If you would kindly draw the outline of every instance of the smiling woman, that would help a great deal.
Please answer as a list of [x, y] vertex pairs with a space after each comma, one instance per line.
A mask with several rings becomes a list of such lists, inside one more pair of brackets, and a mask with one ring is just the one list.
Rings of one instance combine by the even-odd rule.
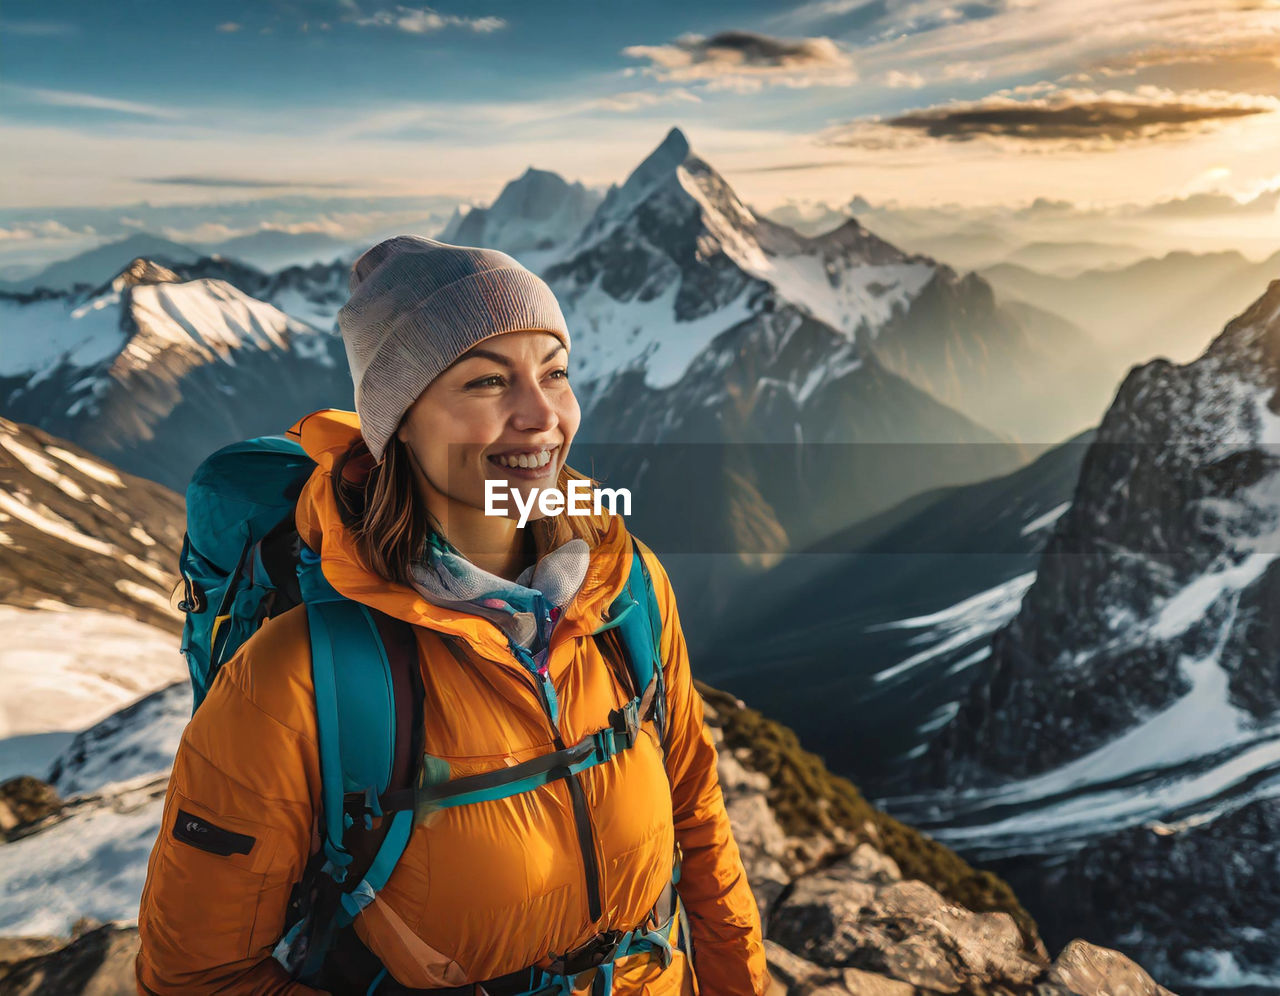
[[[355, 604], [381, 636], [381, 662], [343, 652], [359, 645], [328, 626], [318, 604], [301, 604], [268, 618], [217, 672], [178, 749], [139, 914], [139, 993], [314, 993], [677, 996], [765, 993], [768, 983], [759, 916], [729, 824], [671, 584], [661, 563], [613, 511], [581, 516], [539, 514], [524, 525], [534, 492], [552, 488], [569, 494], [589, 481], [565, 462], [582, 416], [567, 376], [570, 336], [547, 284], [503, 253], [402, 235], [373, 247], [354, 263], [351, 298], [338, 317], [356, 385], [356, 413], [321, 410], [302, 419], [289, 432], [315, 463], [293, 511], [303, 560], [319, 570], [299, 574], [306, 601], [324, 590]], [[330, 716], [388, 694], [397, 704], [391, 715], [415, 717], [343, 742]], [[386, 791], [346, 778], [348, 755], [395, 745]], [[498, 483], [525, 504], [521, 517], [485, 515], [486, 492]]]

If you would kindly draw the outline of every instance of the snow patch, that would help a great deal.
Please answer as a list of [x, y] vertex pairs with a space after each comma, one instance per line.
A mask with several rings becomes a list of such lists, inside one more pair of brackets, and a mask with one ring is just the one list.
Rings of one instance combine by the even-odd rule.
[[0, 881], [4, 882], [4, 902], [0, 907], [0, 935], [66, 935], [76, 920], [87, 915], [101, 921], [136, 922], [149, 856], [158, 833], [163, 810], [163, 797], [131, 803], [126, 795], [115, 807], [103, 806], [74, 816], [36, 834], [0, 846]]
[[589, 287], [561, 295], [574, 337], [570, 361], [573, 376], [588, 382], [643, 364], [646, 384], [655, 390], [672, 386], [683, 377], [691, 362], [716, 336], [751, 316], [746, 300], [746, 289], [730, 303], [708, 315], [686, 322], [675, 320], [675, 301], [680, 283], [674, 280], [662, 294], [649, 301], [618, 301], [601, 288], [599, 276]]
[[[911, 643], [934, 641], [931, 646], [874, 675], [873, 682], [885, 682], [940, 656], [963, 648], [990, 635], [1016, 615], [1023, 597], [1035, 579], [1035, 571], [1020, 575], [936, 613], [868, 626], [866, 632], [900, 629], [921, 629], [926, 631], [910, 639]], [[984, 656], [990, 651], [988, 647], [973, 652]], [[980, 655], [968, 663], [982, 659]]]
[[1254, 553], [1247, 556], [1242, 562], [1219, 571], [1206, 573], [1198, 577], [1165, 603], [1155, 618], [1149, 631], [1151, 638], [1161, 640], [1177, 637], [1193, 625], [1202, 621], [1207, 610], [1225, 594], [1245, 588], [1258, 579], [1276, 557], [1276, 553]]
[[88, 366], [104, 361], [117, 354], [126, 339], [120, 325], [118, 308], [108, 306], [119, 303], [119, 294], [112, 294], [70, 311], [64, 298], [58, 298], [22, 303], [11, 300], [0, 300], [0, 377], [25, 376], [29, 384], [38, 377], [46, 377], [63, 362], [76, 367]]
[[92, 552], [112, 558], [120, 552], [113, 545], [84, 534], [73, 524], [39, 502], [34, 502], [23, 492], [10, 493], [0, 490], [0, 507], [16, 518], [45, 533]]
[[1029, 522], [1022, 528], [1020, 535], [1024, 537], [1044, 529], [1052, 525], [1070, 508], [1071, 502], [1067, 500], [1054, 508]]
[[123, 488], [123, 482], [118, 474], [110, 468], [53, 445], [46, 447], [46, 453], [69, 465], [84, 475], [103, 483]]
[[57, 487], [69, 496], [79, 502], [87, 501], [87, 494], [78, 484], [66, 476], [59, 470], [54, 462], [38, 451], [23, 444], [15, 437], [6, 433], [0, 433], [0, 445], [7, 449], [21, 463], [38, 476]]
[[[153, 689], [183, 679], [188, 673], [175, 636], [119, 613], [80, 608], [69, 610], [60, 603], [48, 602], [63, 611], [0, 605], [0, 631], [6, 635], [0, 647], [0, 737], [11, 738], [54, 732], [76, 732], [104, 718]], [[0, 740], [0, 779], [24, 772], [11, 769], [8, 740]]]
[[123, 594], [135, 600], [170, 613], [172, 610], [167, 600], [152, 589], [128, 579], [115, 579], [114, 587]]

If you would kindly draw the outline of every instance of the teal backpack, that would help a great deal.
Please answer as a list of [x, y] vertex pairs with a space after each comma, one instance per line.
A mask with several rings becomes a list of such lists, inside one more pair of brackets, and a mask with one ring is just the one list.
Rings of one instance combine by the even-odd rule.
[[[285, 932], [273, 955], [297, 980], [321, 979], [332, 944], [388, 880], [418, 820], [435, 810], [508, 797], [566, 777], [577, 806], [582, 792], [575, 775], [632, 747], [645, 719], [654, 718], [665, 749], [665, 693], [659, 646], [662, 622], [651, 578], [633, 537], [629, 580], [594, 636], [613, 645], [605, 660], [623, 658], [634, 698], [609, 716], [609, 725], [571, 746], [556, 739], [556, 751], [498, 771], [449, 780], [447, 767], [421, 753], [423, 688], [415, 643], [409, 625], [341, 595], [324, 578], [317, 555], [299, 539], [294, 522], [296, 501], [316, 464], [294, 439], [265, 435], [216, 450], [196, 469], [186, 492], [187, 524], [179, 561], [185, 618], [181, 646], [190, 671], [196, 711], [221, 668], [267, 619], [305, 603], [310, 634], [322, 781], [321, 845], [292, 894]], [[652, 926], [619, 935], [603, 962], [593, 958], [599, 992], [610, 992], [613, 959], [638, 950], [657, 950], [666, 965], [672, 956], [667, 938]], [[574, 981], [567, 962], [562, 975], [529, 968], [529, 983], [504, 990], [514, 993], [568, 993]], [[548, 678], [541, 676], [542, 703], [554, 727], [558, 706]], [[588, 873], [589, 904], [594, 919], [600, 915], [593, 851]], [[510, 649], [532, 673], [539, 674], [528, 650], [512, 642]], [[679, 905], [672, 887], [664, 897], [674, 914]], [[375, 993], [387, 974], [383, 969], [365, 992]], [[677, 859], [672, 884], [680, 877]]]

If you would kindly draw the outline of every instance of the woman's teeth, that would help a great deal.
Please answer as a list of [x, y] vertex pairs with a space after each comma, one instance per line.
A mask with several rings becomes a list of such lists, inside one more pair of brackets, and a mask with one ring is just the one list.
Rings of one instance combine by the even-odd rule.
[[502, 466], [529, 469], [535, 469], [543, 467], [551, 460], [559, 448], [551, 449], [546, 449], [533, 453], [513, 455], [496, 455], [488, 458]]

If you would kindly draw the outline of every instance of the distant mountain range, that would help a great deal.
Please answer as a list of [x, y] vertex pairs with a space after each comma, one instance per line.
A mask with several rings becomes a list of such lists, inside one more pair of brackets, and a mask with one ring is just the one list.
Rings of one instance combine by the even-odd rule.
[[40, 289], [57, 293], [89, 290], [109, 282], [128, 262], [140, 257], [170, 267], [178, 267], [214, 257], [222, 257], [231, 265], [242, 264], [264, 272], [338, 261], [348, 267], [361, 249], [323, 232], [288, 232], [276, 229], [265, 229], [213, 243], [181, 243], [147, 232], [141, 232], [98, 246], [15, 279], [0, 280], [0, 292], [11, 294], [30, 293]]
[[198, 247], [203, 255], [219, 255], [240, 261], [264, 270], [277, 270], [291, 266], [306, 266], [316, 263], [329, 263], [336, 259], [352, 262], [360, 250], [348, 240], [337, 238], [327, 233], [310, 231], [292, 232], [275, 229], [264, 229], [210, 244], [201, 243]]
[[1002, 300], [1018, 300], [1061, 316], [1084, 330], [1119, 358], [1161, 356], [1183, 363], [1195, 357], [1208, 345], [1212, 332], [1262, 294], [1270, 281], [1280, 278], [1280, 251], [1258, 264], [1235, 252], [1199, 254], [1174, 252], [1157, 259], [1144, 259], [1116, 269], [1093, 268], [1072, 277], [1051, 276], [1009, 262], [980, 271]]
[[[1137, 244], [1067, 236], [1059, 231], [1030, 236], [1038, 227], [1030, 218], [1001, 219], [996, 211], [988, 218], [975, 211], [966, 216], [941, 209], [890, 204], [877, 206], [857, 195], [840, 209], [824, 204], [802, 206], [788, 202], [764, 213], [771, 219], [812, 237], [837, 228], [852, 216], [902, 248], [945, 260], [957, 270], [983, 269], [1006, 263], [1021, 265], [1048, 274], [1071, 277], [1085, 270], [1127, 266], [1150, 255]], [[1036, 211], [1038, 202], [1014, 215]]]
[[[716, 549], [766, 563], [781, 551], [806, 545], [920, 491], [1008, 472], [1025, 460], [1014, 435], [1056, 439], [1096, 416], [1110, 390], [1093, 344], [1061, 321], [1022, 306], [1002, 309], [982, 279], [965, 277], [926, 257], [907, 255], [854, 222], [812, 240], [753, 214], [675, 128], [623, 183], [612, 188], [570, 240], [547, 249], [593, 201], [582, 189], [532, 169], [507, 187], [474, 234], [501, 239], [532, 238], [575, 331], [572, 371], [587, 415], [580, 443], [614, 446], [591, 467], [619, 482], [640, 480], [639, 444], [652, 444], [675, 456], [647, 468], [650, 506], [637, 520], [657, 542], [694, 533]], [[201, 456], [235, 439], [281, 431], [307, 410], [352, 406], [351, 383], [333, 318], [347, 296], [348, 259], [267, 272], [230, 258], [202, 257], [164, 265], [139, 258], [99, 286], [73, 291], [0, 295], [9, 348], [0, 362], [0, 412], [70, 438], [125, 468], [181, 490]], [[693, 518], [674, 520], [666, 497], [696, 483], [702, 497]], [[711, 443], [734, 448], [733, 461], [693, 459], [670, 446]], [[810, 449], [799, 475], [789, 474], [801, 446], [832, 443], [843, 449]], [[727, 592], [727, 576], [705, 591], [711, 599]], [[909, 446], [938, 444], [928, 461]]]
[[197, 249], [147, 232], [139, 232], [123, 239], [102, 245], [50, 265], [29, 276], [17, 280], [0, 282], [0, 291], [9, 294], [23, 294], [41, 289], [54, 294], [95, 288], [109, 282], [134, 258], [146, 258], [165, 266], [195, 262], [206, 254]]

